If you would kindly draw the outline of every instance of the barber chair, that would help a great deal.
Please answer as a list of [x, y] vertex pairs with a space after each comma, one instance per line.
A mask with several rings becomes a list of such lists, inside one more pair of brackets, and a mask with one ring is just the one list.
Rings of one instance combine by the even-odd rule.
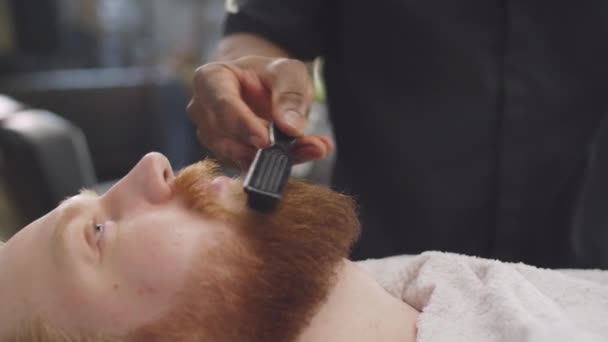
[[[174, 167], [179, 168], [203, 157], [205, 153], [196, 140], [195, 131], [184, 112], [188, 97], [182, 85], [170, 76], [155, 69], [133, 68], [65, 70], [25, 73], [0, 77], [1, 92], [32, 108], [44, 108], [45, 110], [24, 109], [24, 104], [11, 110], [10, 120], [0, 120], [0, 159], [6, 160], [3, 178], [8, 184], [0, 188], [12, 200], [6, 201], [14, 205], [20, 223], [10, 226], [18, 228], [52, 209], [64, 198], [74, 194], [84, 187], [90, 187], [102, 194], [116, 179], [122, 177], [148, 151], [159, 151], [166, 155]], [[0, 200], [0, 229], [6, 229], [5, 218]]]
[[13, 99], [9, 97], [4, 95], [0, 95], [0, 122], [5, 121], [3, 120], [23, 108], [23, 105]]
[[2, 158], [2, 173], [6, 194], [10, 200], [15, 211], [18, 228], [47, 213], [65, 198], [75, 194], [84, 187], [93, 187], [97, 182], [85, 136], [80, 129], [59, 116], [47, 111], [35, 109], [25, 109], [21, 106], [15, 106], [13, 113], [3, 115], [0, 121], [0, 154]]
[[8, 77], [0, 77], [0, 88], [2, 93], [36, 108], [43, 108], [59, 115], [81, 129], [86, 136], [98, 180], [108, 181], [121, 177], [148, 151], [159, 151], [166, 155], [175, 167], [179, 168], [201, 158], [204, 153], [197, 141], [194, 128], [187, 118], [185, 108], [188, 101], [188, 95], [182, 85], [170, 75], [153, 68], [131, 67], [133, 68], [60, 70], [40, 72], [23, 73]]
[[[16, 216], [11, 202], [8, 198], [6, 191], [5, 177], [3, 176], [4, 169], [2, 164], [3, 160], [0, 154], [0, 241], [6, 240], [14, 231], [18, 225], [16, 222]], [[8, 96], [0, 95], [0, 125], [8, 118], [15, 113], [23, 109], [22, 105]]]

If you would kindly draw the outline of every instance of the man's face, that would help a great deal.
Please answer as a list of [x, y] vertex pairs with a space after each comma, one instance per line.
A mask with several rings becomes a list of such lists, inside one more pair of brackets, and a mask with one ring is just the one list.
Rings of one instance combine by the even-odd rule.
[[248, 209], [240, 180], [215, 176], [214, 165], [207, 161], [188, 167], [174, 178], [168, 161], [161, 154], [148, 154], [130, 172], [105, 194], [101, 196], [86, 192], [67, 200], [53, 211], [24, 228], [0, 250], [0, 336], [15, 327], [20, 321], [38, 318], [65, 332], [125, 337], [133, 341], [170, 340], [175, 341], [194, 335], [210, 341], [289, 341], [294, 339], [307, 323], [330, 289], [336, 267], [347, 254], [358, 234], [358, 225], [352, 200], [328, 189], [290, 180], [283, 198], [271, 215], [257, 213]]
[[[189, 272], [193, 255], [201, 249], [210, 248], [229, 238], [231, 232], [225, 224], [188, 209], [173, 187], [173, 175], [168, 161], [161, 154], [148, 154], [131, 171], [105, 194], [101, 196], [86, 192], [67, 200], [54, 210], [24, 228], [7, 243], [0, 254], [0, 296], [5, 310], [0, 310], [0, 331], [6, 330], [20, 318], [39, 316], [66, 330], [81, 329], [119, 334], [160, 316], [172, 306], [172, 296], [182, 287]], [[230, 202], [227, 194], [235, 181], [222, 177], [215, 179], [201, 179], [210, 197], [219, 196], [223, 201]]]

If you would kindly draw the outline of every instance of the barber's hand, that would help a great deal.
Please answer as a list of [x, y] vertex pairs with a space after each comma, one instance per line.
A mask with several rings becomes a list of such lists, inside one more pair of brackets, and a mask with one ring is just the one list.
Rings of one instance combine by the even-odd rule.
[[304, 134], [308, 114], [313, 98], [313, 85], [305, 64], [297, 60], [251, 56], [227, 62], [216, 62], [203, 65], [196, 70], [194, 78], [194, 95], [188, 106], [188, 116], [196, 124], [199, 141], [214, 153], [216, 157], [226, 162], [231, 162], [242, 168], [247, 167], [254, 158], [256, 150], [270, 145], [268, 129], [269, 122], [273, 120], [281, 131], [297, 138], [292, 151], [296, 163], [325, 158], [334, 147], [329, 137]]

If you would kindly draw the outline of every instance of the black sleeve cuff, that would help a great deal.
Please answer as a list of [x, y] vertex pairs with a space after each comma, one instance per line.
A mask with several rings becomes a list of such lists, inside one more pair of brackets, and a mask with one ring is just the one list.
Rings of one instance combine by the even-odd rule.
[[[224, 24], [224, 35], [228, 35], [238, 33], [249, 33], [258, 35], [276, 44], [287, 51], [296, 58], [304, 60], [311, 60], [319, 56], [323, 55], [325, 40], [324, 33], [319, 29], [323, 27], [322, 23], [311, 21], [307, 22], [305, 18], [296, 18], [296, 23], [288, 23], [286, 19], [280, 20], [269, 20], [272, 14], [254, 16], [241, 11], [235, 14], [228, 14]], [[319, 28], [314, 26], [319, 24]]]

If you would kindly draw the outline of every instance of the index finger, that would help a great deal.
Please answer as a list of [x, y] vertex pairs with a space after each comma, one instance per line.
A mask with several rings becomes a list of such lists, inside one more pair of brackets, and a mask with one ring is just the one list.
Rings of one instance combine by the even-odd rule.
[[195, 101], [204, 113], [206, 122], [202, 123], [212, 126], [226, 135], [237, 138], [244, 143], [260, 147], [268, 144], [267, 122], [256, 115], [244, 101], [240, 93], [240, 86], [238, 78], [231, 69], [219, 63], [215, 63], [198, 69], [194, 80], [195, 94]]

